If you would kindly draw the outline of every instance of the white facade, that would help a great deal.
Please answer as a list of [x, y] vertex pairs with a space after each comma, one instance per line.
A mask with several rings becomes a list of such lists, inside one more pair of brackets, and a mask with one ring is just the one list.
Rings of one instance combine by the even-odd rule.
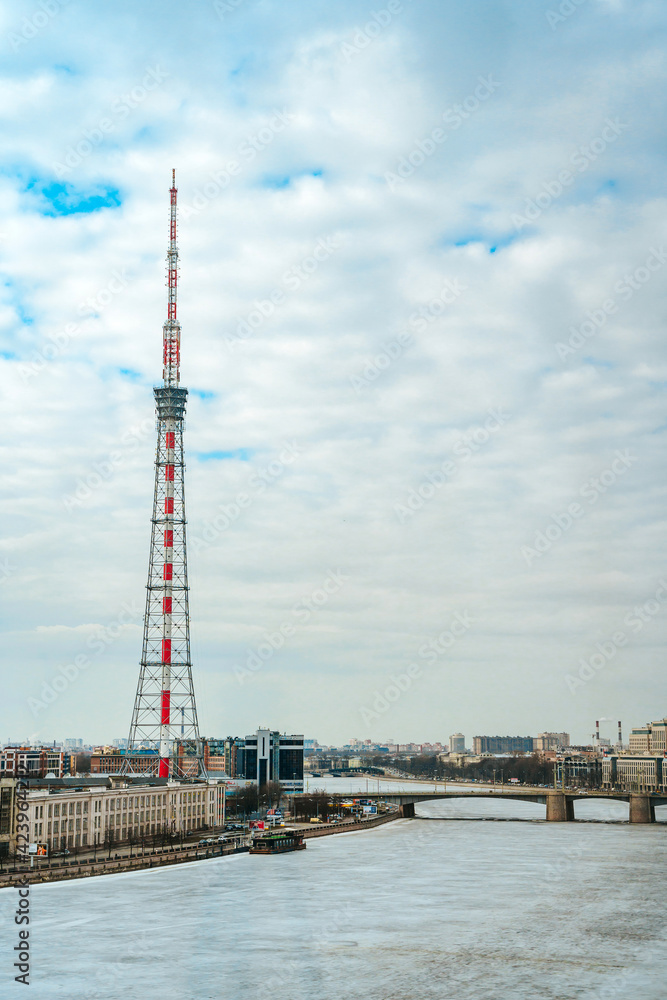
[[667, 759], [661, 754], [657, 755], [641, 754], [630, 755], [612, 755], [602, 759], [602, 783], [604, 787], [635, 791], [667, 791]]
[[87, 788], [82, 791], [68, 790], [30, 789], [28, 793], [28, 809], [29, 835], [31, 842], [46, 843], [52, 850], [123, 842], [131, 837], [137, 839], [164, 832], [170, 835], [224, 826], [225, 786], [220, 783], [181, 784], [177, 782], [170, 782], [165, 785], [131, 785], [115, 788]]

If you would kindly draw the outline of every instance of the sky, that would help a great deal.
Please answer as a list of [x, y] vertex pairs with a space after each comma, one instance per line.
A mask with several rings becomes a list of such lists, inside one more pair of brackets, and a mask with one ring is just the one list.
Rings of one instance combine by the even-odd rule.
[[663, 680], [667, 585], [665, 519], [667, 208], [664, 187], [667, 10], [662, 0], [377, 0], [219, 0], [194, 4], [128, 0], [5, 0], [0, 5], [0, 337], [2, 448], [0, 606], [3, 636], [0, 739], [108, 741], [127, 736], [139, 669], [153, 490], [155, 433], [152, 387], [160, 382], [170, 170], [178, 171], [182, 382], [189, 390], [185, 437], [193, 672], [202, 735], [244, 735], [262, 725], [336, 744], [358, 739], [446, 742], [451, 733], [527, 735], [559, 730], [587, 742], [599, 718], [604, 737], [666, 715]]

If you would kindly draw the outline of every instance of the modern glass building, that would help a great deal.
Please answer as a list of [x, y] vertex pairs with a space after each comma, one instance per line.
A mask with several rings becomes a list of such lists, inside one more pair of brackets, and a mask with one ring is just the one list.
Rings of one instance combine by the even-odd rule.
[[288, 735], [266, 729], [259, 729], [256, 733], [246, 736], [244, 751], [244, 773], [237, 767], [238, 775], [257, 782], [260, 788], [268, 782], [280, 782], [287, 791], [303, 792], [304, 735]]

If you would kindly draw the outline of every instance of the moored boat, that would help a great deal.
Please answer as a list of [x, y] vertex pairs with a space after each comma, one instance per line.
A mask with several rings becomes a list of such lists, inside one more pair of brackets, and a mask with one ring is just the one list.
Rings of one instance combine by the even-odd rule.
[[306, 845], [304, 842], [303, 833], [298, 831], [287, 830], [278, 832], [265, 834], [254, 838], [249, 850], [249, 854], [274, 854], [285, 853], [305, 849]]

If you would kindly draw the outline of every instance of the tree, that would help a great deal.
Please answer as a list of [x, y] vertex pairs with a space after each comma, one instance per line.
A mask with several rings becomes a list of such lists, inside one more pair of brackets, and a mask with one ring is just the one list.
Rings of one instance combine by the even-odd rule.
[[90, 774], [91, 756], [89, 753], [79, 753], [74, 755], [73, 764], [75, 774]]
[[227, 815], [232, 813], [236, 819], [257, 811], [258, 803], [258, 791], [256, 785], [249, 785], [237, 790], [236, 793], [227, 797]]
[[283, 794], [283, 789], [280, 782], [271, 781], [260, 787], [258, 795], [258, 805], [264, 808], [279, 807]]

